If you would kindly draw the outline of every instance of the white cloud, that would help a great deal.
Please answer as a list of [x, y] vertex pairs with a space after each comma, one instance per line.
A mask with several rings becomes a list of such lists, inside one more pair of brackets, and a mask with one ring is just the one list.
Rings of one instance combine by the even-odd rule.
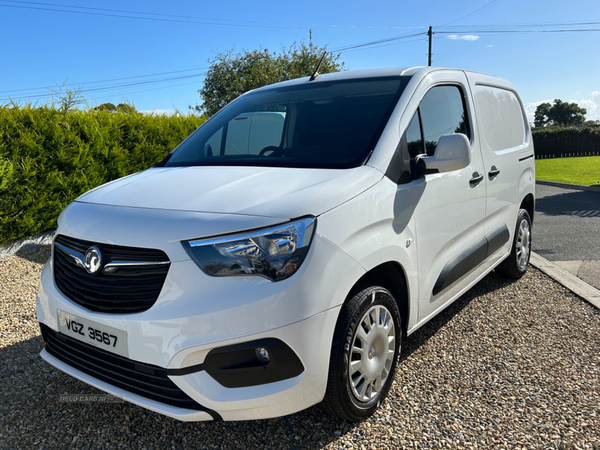
[[164, 115], [169, 116], [173, 115], [176, 111], [172, 109], [153, 109], [155, 110], [151, 110], [139, 111], [143, 114], [150, 115], [155, 115], [160, 116]]
[[[600, 120], [600, 91], [595, 91], [591, 93], [591, 97], [579, 100], [564, 100], [570, 103], [575, 102], [581, 107], [587, 109], [586, 120]], [[553, 103], [554, 99], [549, 100], [543, 100], [524, 104], [525, 109], [528, 121], [533, 123], [536, 108], [542, 103]]]
[[488, 45], [485, 47], [490, 48], [494, 47], [494, 45]]
[[600, 91], [595, 91], [591, 93], [591, 98], [578, 101], [579, 106], [585, 108], [587, 111], [586, 116], [586, 120], [600, 120]]
[[457, 40], [474, 41], [479, 39], [480, 37], [481, 36], [473, 35], [448, 35], [446, 39]]

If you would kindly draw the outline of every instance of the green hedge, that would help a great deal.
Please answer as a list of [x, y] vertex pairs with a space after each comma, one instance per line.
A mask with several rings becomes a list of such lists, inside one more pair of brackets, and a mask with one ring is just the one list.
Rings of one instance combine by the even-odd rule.
[[532, 134], [535, 144], [535, 139], [559, 139], [583, 136], [587, 136], [595, 138], [600, 137], [600, 126], [573, 126], [565, 127], [554, 126], [550, 127], [540, 127], [532, 128]]
[[32, 235], [55, 227], [57, 218], [63, 208], [81, 194], [99, 185], [128, 174], [143, 170], [155, 164], [205, 120], [199, 117], [153, 116], [137, 113], [127, 114], [102, 111], [71, 111], [64, 113], [52, 107], [34, 107], [23, 106], [0, 107], [0, 243]]

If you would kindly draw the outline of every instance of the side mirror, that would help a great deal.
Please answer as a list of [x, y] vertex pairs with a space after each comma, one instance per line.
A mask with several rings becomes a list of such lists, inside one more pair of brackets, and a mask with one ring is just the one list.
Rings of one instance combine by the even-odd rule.
[[468, 166], [471, 160], [470, 145], [467, 136], [461, 133], [444, 135], [439, 139], [433, 156], [421, 158], [426, 166], [427, 171], [434, 170], [441, 172], [447, 172], [461, 169]]

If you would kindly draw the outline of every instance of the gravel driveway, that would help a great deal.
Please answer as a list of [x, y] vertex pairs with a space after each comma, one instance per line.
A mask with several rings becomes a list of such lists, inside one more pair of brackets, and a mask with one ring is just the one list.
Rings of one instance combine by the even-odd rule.
[[35, 317], [35, 295], [43, 262], [50, 253], [46, 247], [30, 253], [0, 259], [0, 347], [1, 357], [0, 448], [128, 448], [151, 449], [208, 448], [254, 449], [263, 448], [339, 448], [378, 449], [416, 448], [505, 448], [600, 449], [600, 312], [533, 268], [518, 282], [511, 283], [492, 274], [427, 325], [410, 337], [389, 398], [373, 418], [358, 424], [349, 424], [327, 417], [316, 407], [288, 417], [252, 422], [224, 423], [182, 423], [127, 403], [60, 403], [59, 394], [100, 393], [94, 389], [54, 369], [38, 357], [43, 344]]

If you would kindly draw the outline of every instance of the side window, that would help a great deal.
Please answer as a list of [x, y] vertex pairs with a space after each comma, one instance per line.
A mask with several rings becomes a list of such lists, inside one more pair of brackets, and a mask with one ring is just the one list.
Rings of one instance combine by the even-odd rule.
[[260, 151], [270, 146], [278, 147], [281, 144], [286, 114], [285, 112], [263, 112], [253, 114], [249, 138], [248, 153], [253, 154], [259, 154]]
[[203, 157], [209, 157], [220, 154], [221, 146], [223, 131], [223, 126], [217, 132], [213, 134], [205, 144], [204, 153]]
[[392, 163], [395, 167], [393, 180], [400, 184], [415, 179], [424, 173], [417, 163], [416, 156], [424, 154], [430, 156], [434, 154], [438, 142], [442, 135], [457, 133], [462, 133], [471, 138], [470, 128], [464, 106], [462, 91], [458, 86], [449, 85], [447, 86], [437, 86], [428, 91], [411, 120], [401, 140], [400, 149]]
[[227, 128], [225, 145], [224, 150], [224, 155], [241, 154], [248, 154], [248, 145], [251, 123], [251, 117], [247, 114], [242, 114], [229, 122]]
[[224, 150], [224, 155], [241, 154], [252, 154], [257, 155], [265, 148], [272, 146], [276, 147], [280, 145], [282, 138], [286, 112], [252, 112], [241, 114], [229, 122], [227, 129]]
[[462, 93], [458, 86], [438, 86], [431, 89], [425, 96], [420, 105], [420, 113], [423, 126], [423, 131], [427, 156], [433, 155], [440, 137], [446, 134], [459, 133], [463, 133], [470, 139], [470, 131], [465, 112]]
[[492, 150], [498, 151], [516, 147], [524, 144], [526, 139], [525, 128], [525, 120], [523, 116], [520, 101], [514, 93], [508, 90], [484, 85], [477, 85], [474, 90], [476, 105], [485, 140]]

